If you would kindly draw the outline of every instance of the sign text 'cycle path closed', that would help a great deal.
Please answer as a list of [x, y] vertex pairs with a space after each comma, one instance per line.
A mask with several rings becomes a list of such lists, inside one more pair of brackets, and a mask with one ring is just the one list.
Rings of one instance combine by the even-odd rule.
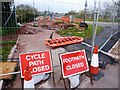
[[19, 55], [20, 61], [21, 76], [23, 78], [24, 78], [24, 74], [25, 70], [26, 67], [30, 67], [31, 71], [31, 74], [34, 75], [45, 73], [46, 73], [52, 72], [52, 65], [50, 51], [48, 50], [46, 51], [34, 52], [28, 53], [24, 53]]

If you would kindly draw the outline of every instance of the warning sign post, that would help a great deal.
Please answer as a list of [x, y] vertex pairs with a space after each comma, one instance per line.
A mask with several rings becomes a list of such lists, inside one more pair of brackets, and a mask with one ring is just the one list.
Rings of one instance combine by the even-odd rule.
[[24, 77], [25, 68], [28, 67], [30, 68], [32, 76], [33, 75], [35, 75], [43, 73], [47, 73], [52, 72], [52, 65], [50, 51], [49, 50], [47, 51], [36, 52], [28, 53], [20, 54], [19, 56], [20, 62], [21, 76], [23, 79]]
[[88, 63], [87, 60], [85, 50], [80, 50], [78, 51], [70, 52], [62, 54], [60, 54], [61, 65], [63, 76], [63, 78], [65, 78], [78, 74], [88, 71], [89, 71]]

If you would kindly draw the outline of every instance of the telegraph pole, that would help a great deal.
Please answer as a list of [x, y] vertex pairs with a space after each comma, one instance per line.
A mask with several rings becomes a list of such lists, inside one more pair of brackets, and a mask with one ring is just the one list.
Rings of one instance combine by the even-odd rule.
[[85, 22], [86, 16], [87, 4], [87, 0], [86, 0], [85, 4], [85, 8], [84, 19], [84, 24]]
[[34, 27], [35, 25], [35, 9], [34, 0], [33, 0], [33, 4], [34, 10]]

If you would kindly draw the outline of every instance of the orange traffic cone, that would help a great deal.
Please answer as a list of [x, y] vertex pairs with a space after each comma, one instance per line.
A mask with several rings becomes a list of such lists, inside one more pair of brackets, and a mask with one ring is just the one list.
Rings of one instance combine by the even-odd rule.
[[104, 76], [104, 75], [100, 69], [99, 68], [99, 63], [98, 50], [98, 46], [95, 46], [92, 58], [91, 62], [90, 71], [91, 75], [92, 73], [92, 79], [96, 81]]
[[29, 66], [28, 68], [27, 66], [25, 72], [24, 85], [24, 89], [28, 88], [32, 88], [32, 90], [36, 90], [33, 88], [35, 88], [32, 78], [30, 70]]
[[98, 46], [95, 46], [92, 58], [91, 63], [90, 70], [91, 74], [94, 74], [95, 75], [99, 73], [99, 66], [98, 53]]

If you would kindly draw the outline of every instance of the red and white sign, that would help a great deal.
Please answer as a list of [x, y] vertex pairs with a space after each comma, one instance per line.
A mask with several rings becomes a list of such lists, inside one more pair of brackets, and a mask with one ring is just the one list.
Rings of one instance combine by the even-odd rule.
[[19, 56], [20, 62], [21, 76], [23, 78], [24, 78], [24, 74], [25, 70], [26, 67], [30, 67], [31, 73], [33, 75], [35, 75], [43, 73], [47, 73], [52, 72], [52, 65], [50, 51], [39, 51], [41, 52], [36, 52], [28, 53], [20, 54]]
[[89, 71], [88, 63], [87, 60], [85, 50], [78, 50], [80, 51], [76, 51], [63, 54], [60, 54], [60, 58], [62, 67], [63, 78], [66, 78], [71, 76], [74, 75], [88, 71]]

